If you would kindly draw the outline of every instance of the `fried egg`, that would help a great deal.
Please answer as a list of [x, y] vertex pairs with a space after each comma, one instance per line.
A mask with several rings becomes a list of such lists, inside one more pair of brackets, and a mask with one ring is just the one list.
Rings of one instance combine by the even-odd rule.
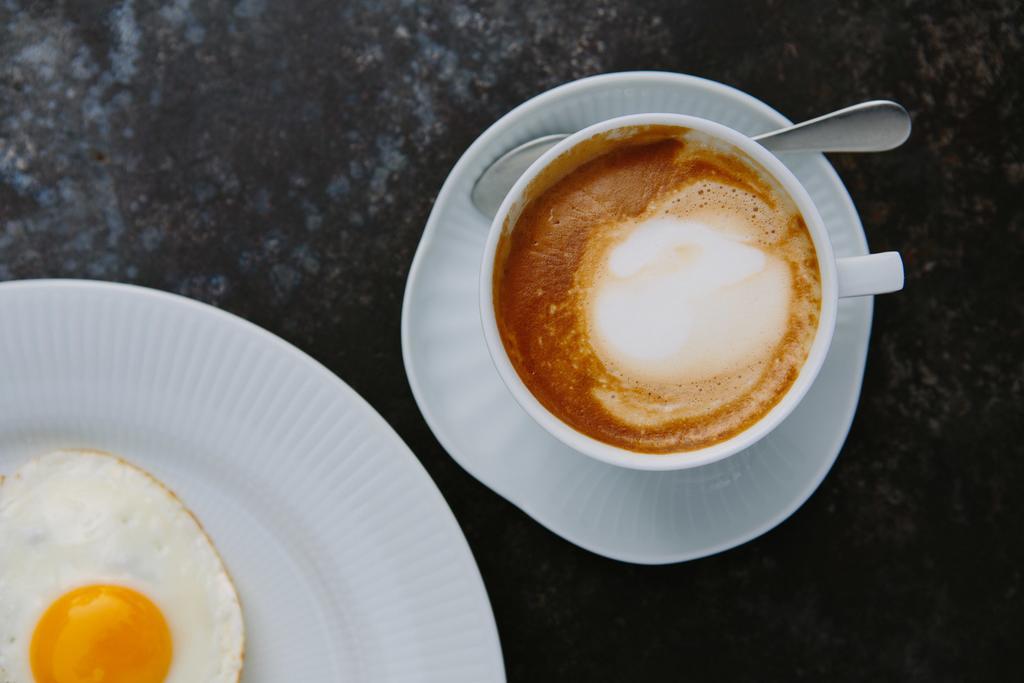
[[98, 452], [58, 451], [31, 460], [6, 479], [0, 478], [0, 683], [236, 683], [241, 673], [244, 648], [242, 612], [236, 590], [217, 551], [195, 517], [173, 493], [149, 474], [115, 456]]

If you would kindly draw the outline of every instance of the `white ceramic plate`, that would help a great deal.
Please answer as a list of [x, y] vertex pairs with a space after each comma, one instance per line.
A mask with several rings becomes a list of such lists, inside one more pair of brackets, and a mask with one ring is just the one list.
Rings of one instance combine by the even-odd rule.
[[[739, 545], [773, 528], [796, 510], [817, 487], [838, 455], [857, 406], [870, 328], [871, 298], [841, 300], [834, 342], [821, 373], [800, 407], [769, 436], [749, 450], [708, 466], [674, 472], [642, 472], [609, 466], [570, 450], [530, 420], [505, 387], [489, 359], [479, 317], [477, 286], [482, 252], [489, 222], [470, 202], [470, 189], [484, 167], [507, 150], [539, 135], [573, 132], [601, 120], [632, 113], [670, 112], [694, 115], [714, 120], [751, 135], [782, 127], [790, 121], [763, 103], [728, 86], [689, 76], [655, 72], [636, 72], [598, 76], [566, 84], [526, 102], [493, 125], [463, 155], [444, 184], [427, 223], [408, 280], [403, 308], [402, 337], [405, 366], [418, 405], [441, 444], [468, 472], [559, 535], [600, 555], [638, 563], [670, 563], [701, 557]], [[781, 157], [809, 192], [830, 232], [837, 256], [867, 254], [866, 241], [855, 209], [841, 181], [823, 155], [795, 154]]]
[[247, 635], [244, 683], [371, 681], [504, 681], [502, 656], [491, 609], [475, 562], [450, 510], [413, 454], [370, 406], [328, 370], [282, 340], [241, 319], [188, 299], [131, 286], [71, 281], [32, 281], [0, 284], [0, 472], [10, 472], [28, 457], [62, 446], [111, 450], [146, 468], [168, 484], [198, 516], [219, 549], [237, 585], [243, 606]]

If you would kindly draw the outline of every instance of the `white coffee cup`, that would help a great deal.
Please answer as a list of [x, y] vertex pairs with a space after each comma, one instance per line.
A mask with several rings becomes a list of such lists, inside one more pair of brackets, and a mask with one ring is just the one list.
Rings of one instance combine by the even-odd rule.
[[[559, 440], [579, 452], [612, 465], [644, 470], [674, 470], [704, 465], [740, 452], [763, 438], [784, 420], [803, 398], [822, 367], [834, 334], [839, 298], [880, 294], [902, 289], [904, 280], [902, 261], [897, 252], [887, 252], [855, 257], [836, 258], [826, 227], [807, 191], [779, 159], [751, 138], [720, 124], [701, 118], [676, 114], [653, 113], [624, 116], [597, 123], [566, 138], [533, 163], [511, 189], [492, 222], [483, 254], [480, 278], [480, 308], [485, 336], [490, 354], [502, 379], [516, 400], [533, 419]], [[583, 141], [618, 128], [651, 125], [679, 126], [700, 131], [734, 146], [760, 164], [793, 199], [802, 215], [815, 246], [821, 278], [821, 310], [817, 332], [798, 376], [781, 400], [759, 420], [733, 437], [700, 449], [664, 454], [640, 453], [602, 442], [576, 430], [551, 413], [527, 388], [510, 361], [498, 330], [493, 303], [493, 277], [496, 249], [507, 224], [511, 230], [523, 206], [523, 196], [532, 180], [554, 160]]]

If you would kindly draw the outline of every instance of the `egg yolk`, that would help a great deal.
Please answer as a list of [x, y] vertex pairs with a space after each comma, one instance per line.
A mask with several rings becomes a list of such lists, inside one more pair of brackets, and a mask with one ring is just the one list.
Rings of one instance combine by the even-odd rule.
[[36, 683], [162, 683], [171, 665], [172, 641], [169, 629], [162, 613], [147, 597], [129, 588], [113, 585], [90, 585], [70, 591], [53, 602], [37, 624], [30, 647], [30, 660]]

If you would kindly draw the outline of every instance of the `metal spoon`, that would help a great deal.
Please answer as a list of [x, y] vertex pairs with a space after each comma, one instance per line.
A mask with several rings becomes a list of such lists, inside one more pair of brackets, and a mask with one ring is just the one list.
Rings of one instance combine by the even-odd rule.
[[[911, 126], [910, 115], [900, 104], [892, 101], [876, 100], [855, 105], [797, 124], [752, 137], [766, 148], [774, 152], [810, 151], [815, 152], [873, 152], [890, 150], [899, 146], [909, 137]], [[487, 218], [492, 218], [497, 212], [503, 200], [516, 181], [531, 164], [569, 134], [553, 134], [531, 140], [516, 147], [495, 160], [478, 178], [471, 193], [472, 202]]]

